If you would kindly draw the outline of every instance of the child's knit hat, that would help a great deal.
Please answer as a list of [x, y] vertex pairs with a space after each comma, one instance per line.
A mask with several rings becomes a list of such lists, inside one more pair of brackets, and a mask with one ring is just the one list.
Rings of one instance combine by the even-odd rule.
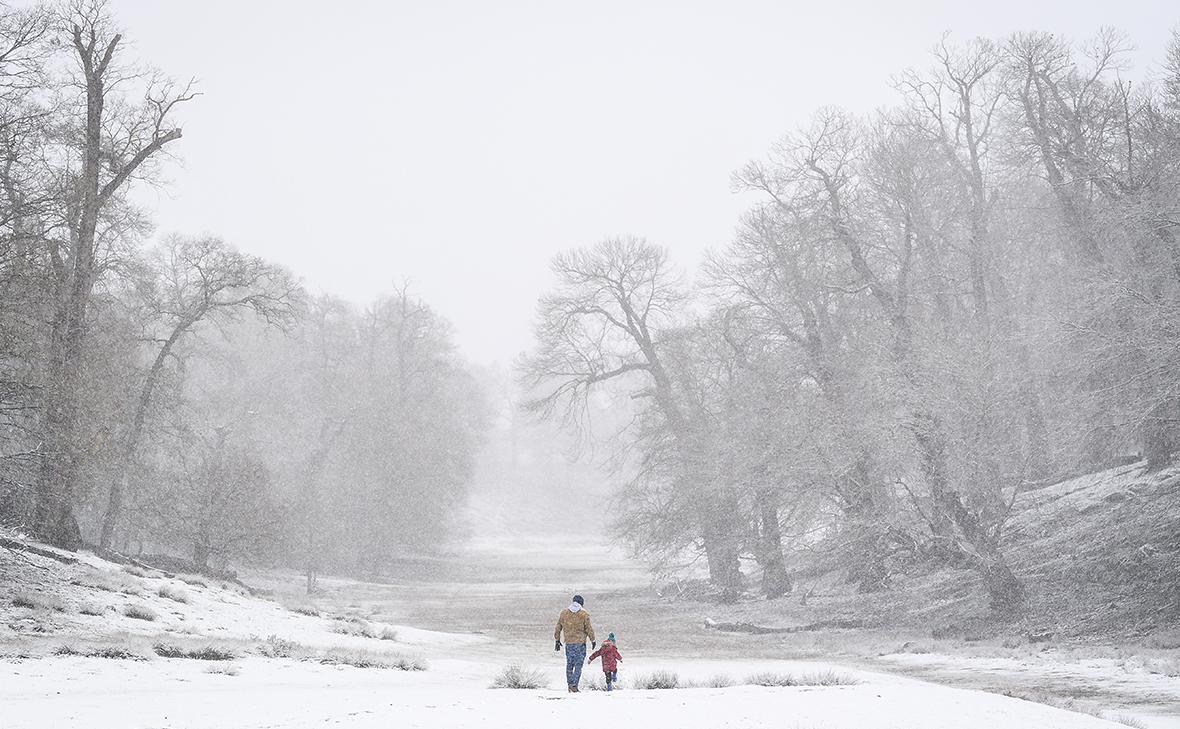
[[613, 642], [617, 642], [615, 636], [616, 635], [612, 632], [608, 634], [607, 640]]

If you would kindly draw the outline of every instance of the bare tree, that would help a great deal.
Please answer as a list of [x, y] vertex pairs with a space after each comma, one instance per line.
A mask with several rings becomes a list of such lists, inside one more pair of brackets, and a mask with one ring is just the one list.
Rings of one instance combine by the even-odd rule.
[[735, 597], [740, 589], [740, 537], [732, 527], [734, 511], [726, 498], [699, 477], [705, 471], [695, 468], [694, 426], [685, 413], [664, 361], [662, 336], [675, 322], [685, 301], [677, 276], [670, 266], [665, 250], [636, 238], [614, 238], [555, 257], [552, 265], [559, 286], [540, 300], [536, 352], [526, 363], [526, 380], [529, 391], [545, 393], [528, 403], [529, 410], [545, 415], [560, 415], [568, 425], [578, 423], [591, 390], [607, 383], [622, 383], [637, 398], [650, 401], [670, 437], [676, 465], [672, 478], [698, 524], [713, 583], [728, 597]]
[[[153, 76], [146, 77], [119, 64], [123, 35], [115, 30], [104, 1], [79, 0], [66, 8], [58, 22], [76, 63], [72, 84], [77, 91], [80, 110], [79, 128], [67, 143], [67, 171], [73, 179], [63, 214], [66, 239], [49, 241], [56, 286], [56, 307], [51, 326], [44, 429], [46, 442], [36, 497], [36, 529], [46, 539], [61, 546], [76, 547], [81, 539], [72, 512], [83, 456], [79, 449], [79, 401], [83, 384], [82, 365], [88, 330], [88, 308], [101, 269], [99, 228], [103, 215], [111, 211], [129, 181], [150, 171], [150, 163], [183, 134], [172, 118], [177, 107], [195, 97], [190, 85], [180, 87]], [[114, 88], [135, 79], [145, 82], [144, 100], [137, 106], [128, 106]]]
[[17, 9], [0, 6], [0, 520], [23, 523], [31, 511], [29, 495], [37, 465], [37, 373], [42, 347], [42, 321], [46, 306], [44, 270], [39, 243], [42, 225], [39, 219], [53, 197], [42, 165], [49, 129], [49, 110], [36, 94], [48, 84], [45, 66], [51, 55], [49, 13], [40, 7]]
[[127, 479], [136, 455], [151, 401], [168, 359], [175, 355], [177, 344], [204, 322], [216, 324], [245, 311], [259, 317], [270, 325], [286, 327], [295, 316], [301, 297], [299, 286], [286, 271], [257, 257], [242, 254], [216, 238], [188, 239], [173, 236], [157, 250], [155, 258], [156, 279], [145, 292], [151, 334], [146, 339], [157, 347], [135, 402], [130, 424], [125, 435], [115, 479], [111, 485], [100, 537], [100, 548], [109, 549], [122, 511]]
[[926, 148], [898, 125], [884, 124], [867, 131], [842, 112], [824, 110], [811, 128], [787, 141], [779, 150], [776, 168], [760, 173], [773, 199], [788, 214], [801, 209], [826, 219], [827, 238], [842, 249], [858, 282], [853, 295], [868, 295], [892, 333], [891, 364], [899, 378], [922, 481], [930, 496], [927, 513], [933, 533], [953, 552], [967, 558], [981, 573], [998, 611], [1011, 612], [1022, 603], [1023, 587], [1010, 570], [999, 548], [1006, 511], [1000, 488], [1004, 481], [975, 480], [969, 483], [956, 483], [952, 465], [951, 430], [931, 385], [938, 380], [927, 367], [926, 333], [917, 311], [915, 269], [924, 246], [937, 228], [928, 185], [939, 177], [925, 162]]

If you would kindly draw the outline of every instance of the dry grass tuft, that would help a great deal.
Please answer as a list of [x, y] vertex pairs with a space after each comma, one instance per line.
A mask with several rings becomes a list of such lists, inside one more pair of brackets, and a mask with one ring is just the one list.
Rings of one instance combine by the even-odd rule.
[[396, 630], [389, 626], [375, 626], [366, 620], [356, 616], [333, 619], [332, 632], [350, 636], [392, 641], [397, 640], [398, 635]]
[[268, 658], [288, 658], [305, 659], [315, 654], [314, 650], [295, 641], [281, 638], [275, 635], [271, 635], [264, 641], [257, 646], [256, 651], [261, 655]]
[[227, 665], [215, 665], [217, 664], [209, 666], [205, 671], [206, 673], [230, 676], [237, 676], [240, 674], [240, 670], [239, 666], [231, 664]]
[[130, 618], [148, 621], [154, 621], [159, 618], [155, 612], [145, 605], [129, 604], [123, 608], [123, 615]]
[[54, 597], [46, 595], [23, 592], [19, 592], [12, 597], [11, 602], [13, 606], [18, 607], [36, 610], [41, 610], [57, 612], [66, 612], [66, 607], [61, 601]]
[[127, 660], [144, 661], [148, 658], [123, 646], [103, 646], [85, 649], [78, 649], [68, 644], [60, 646], [53, 651], [54, 655], [65, 656], [74, 656], [120, 660]]
[[233, 651], [220, 647], [209, 645], [202, 646], [195, 648], [186, 648], [160, 642], [153, 645], [154, 652], [158, 655], [165, 658], [180, 658], [213, 661], [228, 661], [236, 659], [237, 655]]
[[544, 673], [535, 669], [528, 669], [516, 664], [511, 664], [503, 669], [494, 679], [491, 685], [492, 689], [512, 689], [533, 690], [546, 688], [548, 684]]
[[208, 587], [208, 583], [203, 576], [187, 574], [179, 574], [175, 577], [181, 581], [191, 586], [200, 587]]
[[426, 663], [418, 658], [396, 653], [380, 652], [339, 648], [334, 648], [327, 651], [317, 659], [319, 663], [330, 665], [346, 665], [358, 668], [393, 669], [405, 671], [421, 671], [426, 670]]
[[158, 589], [157, 594], [161, 597], [177, 602], [186, 604], [190, 602], [190, 597], [186, 591], [176, 586], [168, 584], [164, 584]]
[[847, 675], [828, 670], [819, 672], [797, 674], [785, 673], [761, 673], [750, 676], [745, 683], [749, 685], [769, 687], [834, 686], [857, 685], [860, 681]]
[[107, 592], [137, 595], [142, 593], [142, 583], [130, 575], [120, 572], [108, 572], [96, 570], [84, 577], [74, 579], [71, 584]]
[[677, 673], [671, 671], [659, 670], [646, 675], [636, 676], [632, 683], [635, 688], [650, 690], [661, 690], [676, 689], [681, 687], [681, 682]]

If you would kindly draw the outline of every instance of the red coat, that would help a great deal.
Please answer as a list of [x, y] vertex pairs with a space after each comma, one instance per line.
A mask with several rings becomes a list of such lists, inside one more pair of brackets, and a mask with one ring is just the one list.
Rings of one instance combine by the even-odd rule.
[[614, 643], [610, 641], [605, 641], [601, 648], [592, 653], [588, 660], [592, 662], [596, 658], [601, 657], [604, 672], [612, 672], [617, 670], [617, 662], [621, 661], [622, 657]]

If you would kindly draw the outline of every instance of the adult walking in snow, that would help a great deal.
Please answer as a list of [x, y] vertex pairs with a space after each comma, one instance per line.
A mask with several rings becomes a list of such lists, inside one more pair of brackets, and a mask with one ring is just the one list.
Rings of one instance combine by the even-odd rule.
[[560, 613], [554, 633], [555, 643], [555, 651], [560, 651], [564, 638], [566, 654], [566, 670], [568, 690], [572, 693], [578, 693], [582, 667], [586, 660], [586, 641], [590, 640], [592, 648], [596, 648], [597, 644], [589, 613], [584, 607], [584, 598], [579, 595], [574, 595], [571, 604]]

